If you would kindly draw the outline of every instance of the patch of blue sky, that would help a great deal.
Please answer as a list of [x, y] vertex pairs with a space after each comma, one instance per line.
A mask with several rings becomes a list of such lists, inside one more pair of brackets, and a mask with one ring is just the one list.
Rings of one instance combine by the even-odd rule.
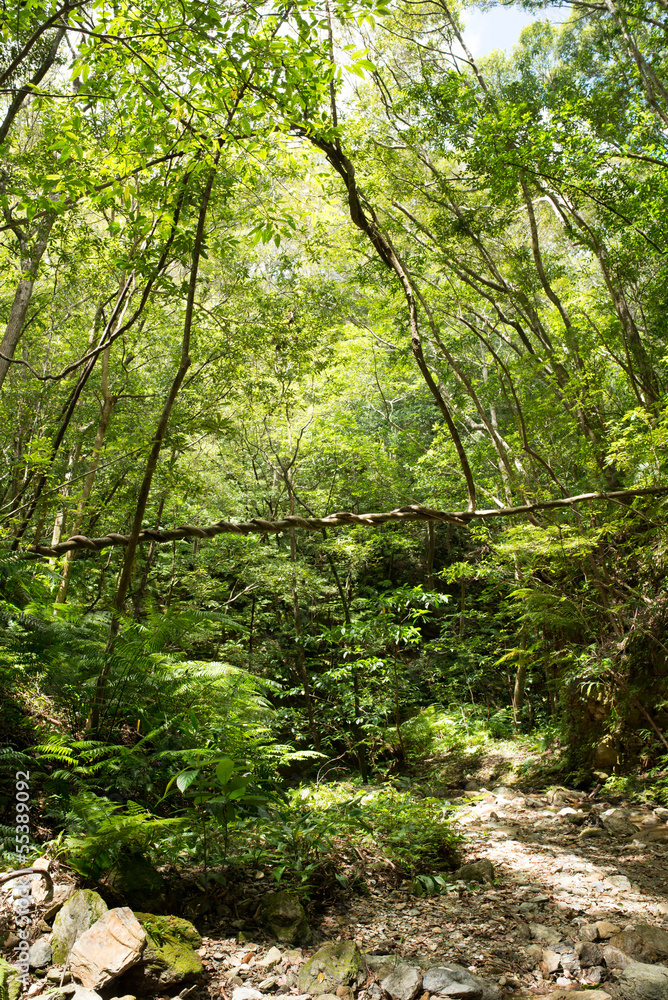
[[565, 21], [570, 12], [568, 7], [551, 7], [535, 12], [527, 12], [517, 7], [499, 6], [484, 10], [474, 8], [463, 12], [462, 17], [465, 25], [464, 38], [474, 58], [485, 56], [496, 50], [510, 52], [519, 39], [522, 30], [534, 21], [547, 19], [556, 25]]

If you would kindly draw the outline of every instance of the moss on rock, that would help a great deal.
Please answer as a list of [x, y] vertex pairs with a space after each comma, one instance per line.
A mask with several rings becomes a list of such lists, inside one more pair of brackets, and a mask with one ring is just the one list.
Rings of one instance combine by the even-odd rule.
[[148, 913], [135, 913], [136, 918], [146, 933], [147, 939], [141, 964], [130, 971], [123, 979], [123, 985], [142, 993], [196, 979], [204, 973], [202, 961], [194, 949], [201, 945], [201, 936], [190, 922], [182, 918]]

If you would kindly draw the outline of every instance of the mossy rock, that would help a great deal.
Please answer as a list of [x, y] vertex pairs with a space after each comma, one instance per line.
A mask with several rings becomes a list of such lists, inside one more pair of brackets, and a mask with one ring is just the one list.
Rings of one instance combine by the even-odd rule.
[[75, 941], [97, 921], [108, 909], [107, 905], [99, 894], [92, 890], [84, 889], [76, 892], [65, 902], [57, 914], [53, 926], [53, 934], [51, 943], [52, 953], [52, 960], [55, 965], [60, 965], [64, 964]]
[[17, 1000], [21, 992], [22, 985], [19, 970], [0, 957], [0, 1000]]
[[106, 881], [113, 893], [134, 910], [161, 909], [165, 903], [166, 885], [163, 879], [150, 862], [141, 852], [124, 853], [109, 872]]
[[262, 921], [266, 929], [277, 941], [289, 944], [309, 941], [311, 933], [305, 912], [297, 896], [293, 893], [283, 890], [279, 892], [268, 894], [263, 898], [261, 909]]
[[321, 947], [299, 971], [298, 986], [300, 993], [308, 993], [315, 996], [327, 993], [335, 993], [340, 986], [355, 986], [361, 983], [366, 977], [365, 961], [357, 945], [351, 940], [341, 942], [329, 942]]
[[204, 970], [201, 959], [194, 949], [201, 945], [201, 936], [189, 921], [179, 917], [137, 912], [134, 915], [148, 936], [140, 964], [131, 970], [122, 978], [123, 988], [139, 993], [146, 993], [174, 985], [195, 980], [203, 974]]

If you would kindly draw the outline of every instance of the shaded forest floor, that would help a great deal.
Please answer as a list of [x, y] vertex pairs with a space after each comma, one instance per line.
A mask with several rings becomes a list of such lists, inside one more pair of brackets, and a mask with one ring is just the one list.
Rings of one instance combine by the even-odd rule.
[[[624, 943], [627, 949], [644, 947], [629, 935], [639, 924], [668, 929], [668, 811], [658, 816], [647, 807], [635, 808], [586, 797], [585, 793], [557, 788], [543, 794], [524, 794], [505, 786], [490, 792], [481, 791], [457, 819], [466, 837], [463, 855], [466, 861], [488, 859], [494, 866], [493, 884], [455, 883], [450, 891], [437, 895], [417, 897], [410, 881], [396, 887], [381, 873], [368, 881], [368, 895], [325, 906], [314, 926], [316, 939], [310, 949], [288, 951], [270, 989], [295, 994], [298, 966], [325, 940], [355, 940], [369, 957], [370, 978], [360, 996], [366, 1000], [371, 983], [383, 978], [398, 962], [407, 961], [425, 968], [445, 960], [463, 965], [500, 989], [502, 995], [539, 996], [586, 986], [615, 991], [616, 973], [603, 961], [603, 949]], [[246, 944], [216, 937], [213, 927], [204, 945], [211, 980], [199, 996], [231, 996], [233, 989], [242, 985], [258, 988], [267, 972], [256, 966], [265, 948], [260, 937], [249, 932]], [[620, 833], [626, 820], [637, 828], [637, 836], [620, 835], [604, 825], [602, 815], [614, 807]], [[595, 945], [589, 928], [603, 920], [611, 925]], [[668, 958], [645, 950], [639, 960], [647, 962]]]

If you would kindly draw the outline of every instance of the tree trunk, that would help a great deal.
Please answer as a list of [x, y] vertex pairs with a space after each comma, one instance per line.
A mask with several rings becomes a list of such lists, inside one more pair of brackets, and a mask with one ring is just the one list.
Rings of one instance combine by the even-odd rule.
[[3, 385], [22, 334], [35, 283], [38, 268], [46, 248], [49, 235], [56, 218], [55, 214], [49, 214], [38, 228], [33, 247], [29, 250], [25, 243], [21, 248], [21, 278], [18, 283], [4, 335], [0, 347], [0, 390]]
[[[114, 614], [104, 664], [98, 678], [88, 727], [94, 731], [99, 728], [101, 715], [107, 700], [107, 689], [112, 657], [123, 611], [130, 586], [140, 534], [154, 476], [173, 406], [191, 362], [190, 355], [190, 340], [193, 321], [196, 287], [207, 213], [220, 153], [215, 158], [201, 200], [192, 258], [181, 348], [180, 363], [164, 403], [144, 472], [118, 586], [113, 605]], [[173, 232], [178, 223], [189, 180], [189, 174], [184, 179], [180, 197], [174, 213]]]

